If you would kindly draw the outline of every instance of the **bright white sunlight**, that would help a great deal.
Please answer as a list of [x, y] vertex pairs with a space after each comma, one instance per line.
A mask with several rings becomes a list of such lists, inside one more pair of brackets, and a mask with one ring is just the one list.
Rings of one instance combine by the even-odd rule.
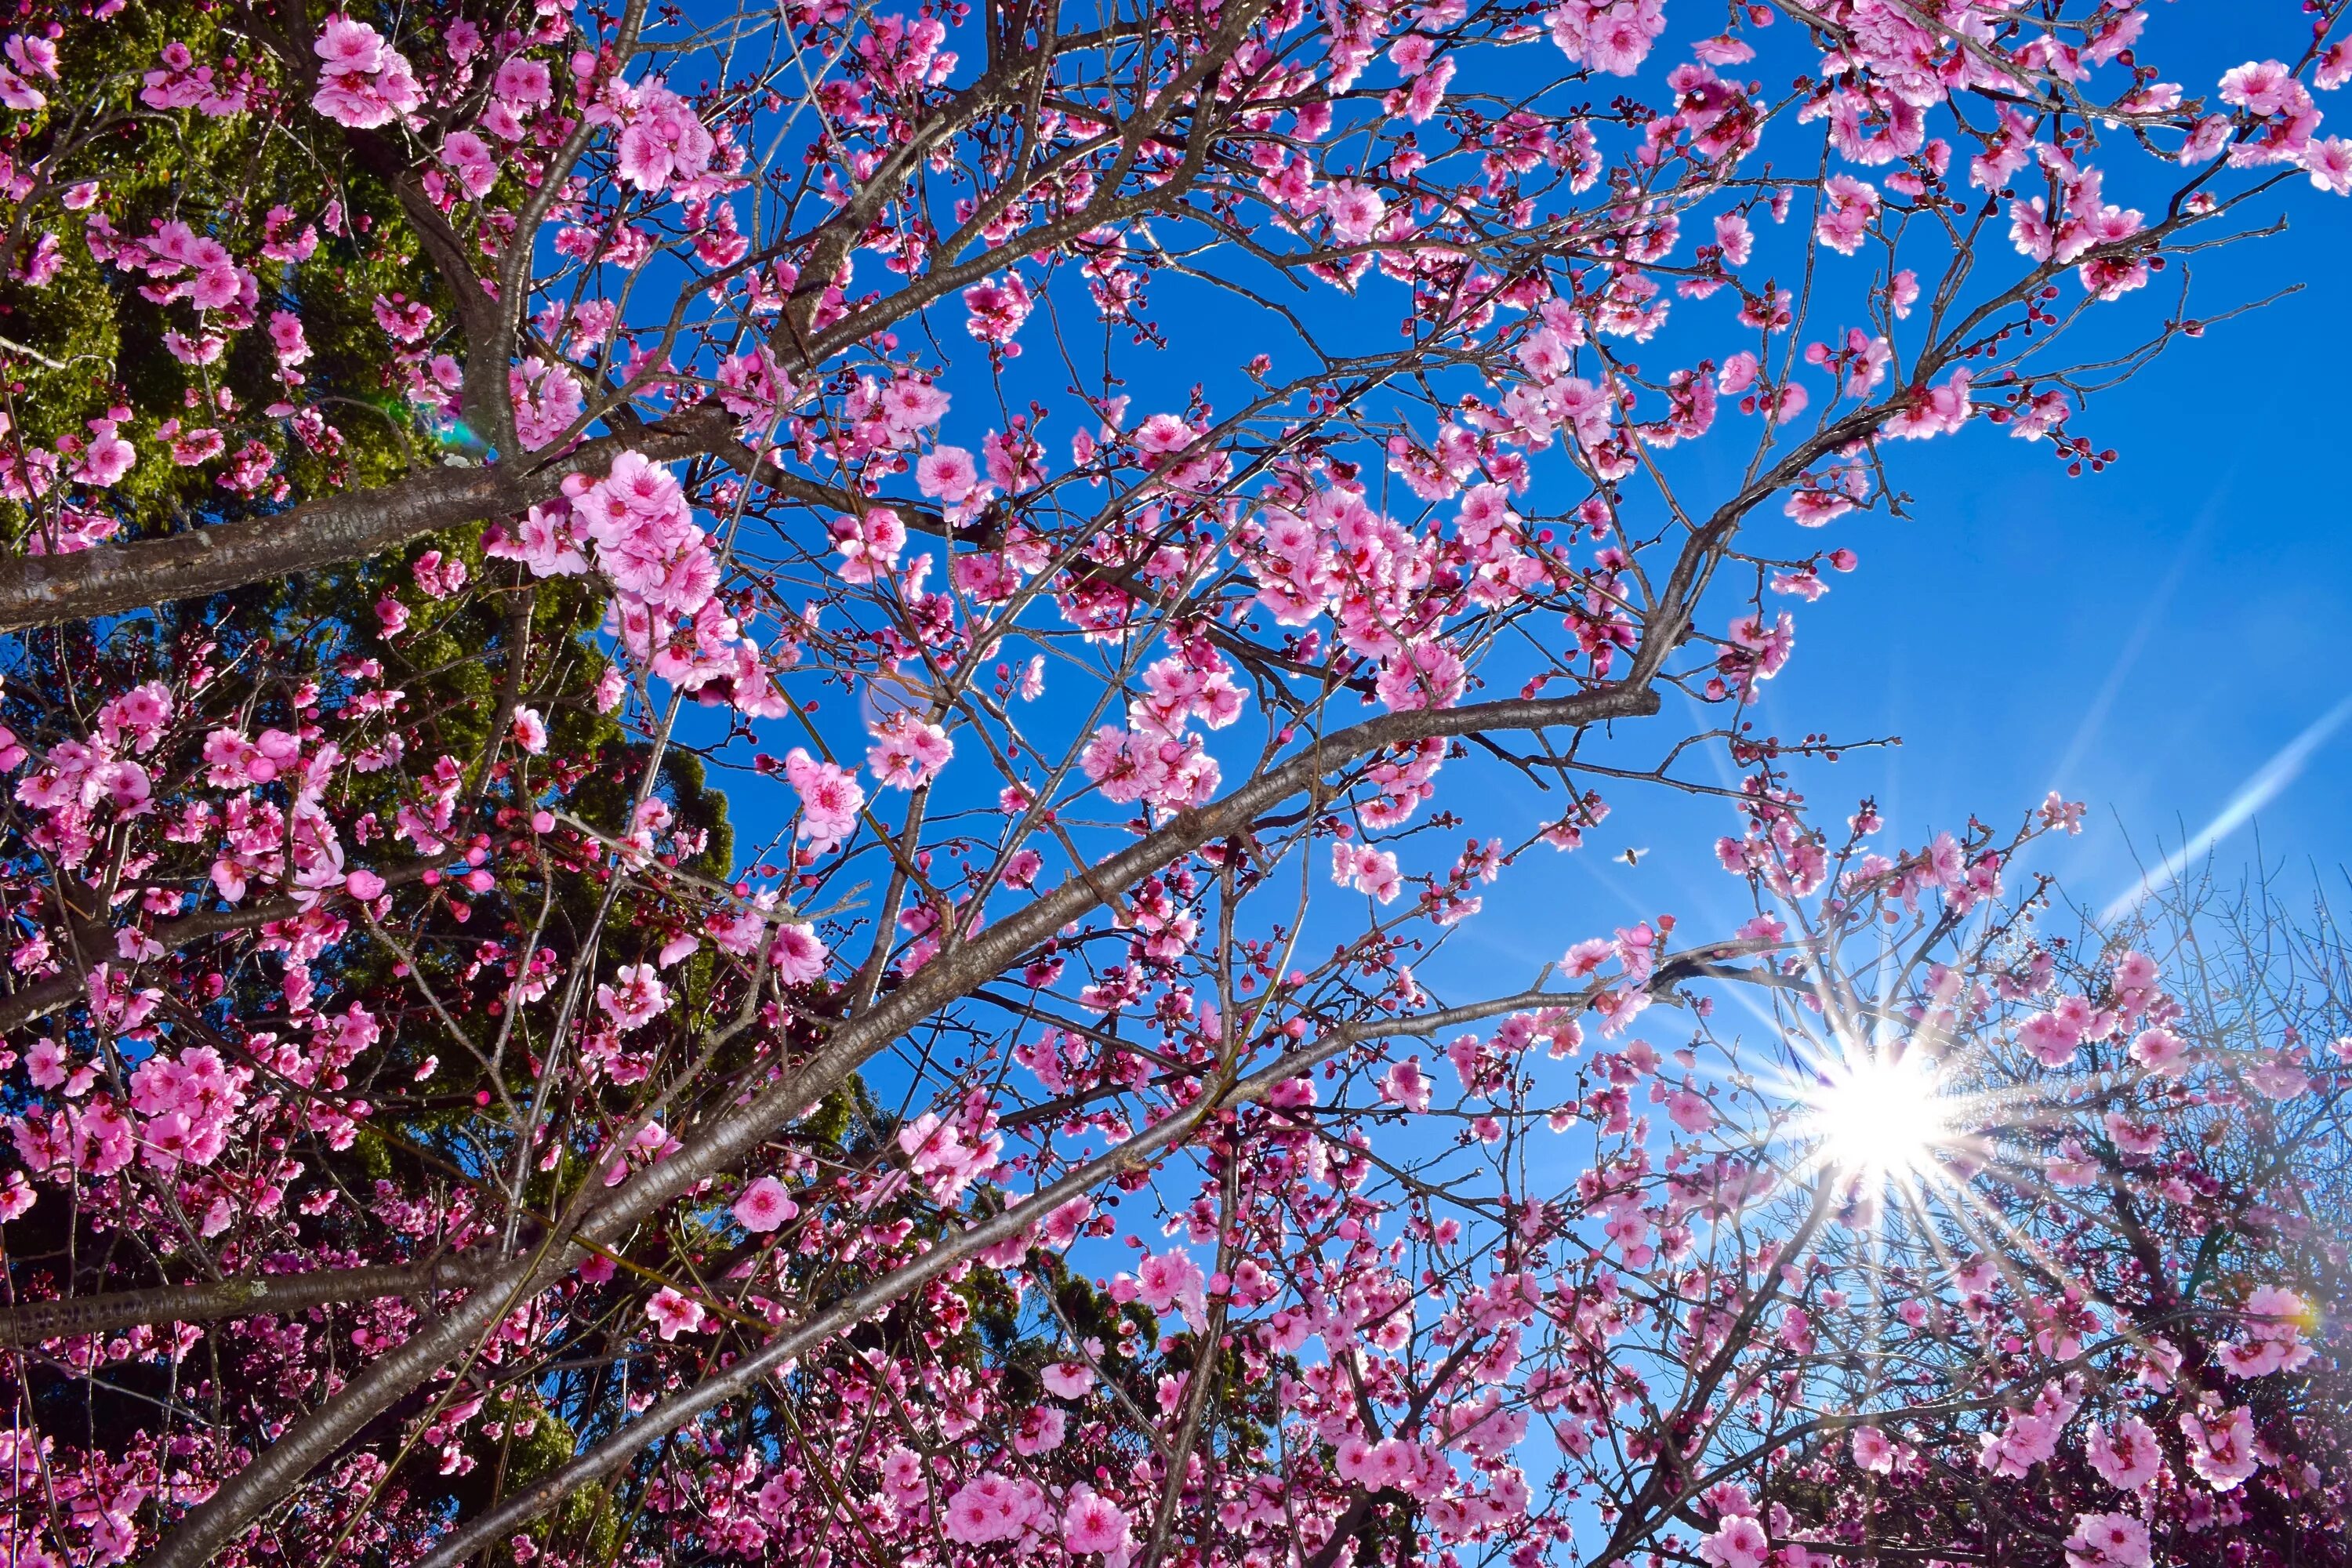
[[1927, 1170], [1954, 1137], [1953, 1105], [1937, 1065], [1925, 1051], [1853, 1047], [1844, 1059], [1826, 1067], [1803, 1130], [1818, 1141], [1818, 1159], [1835, 1172], [1860, 1177], [1866, 1188], [1909, 1181]]

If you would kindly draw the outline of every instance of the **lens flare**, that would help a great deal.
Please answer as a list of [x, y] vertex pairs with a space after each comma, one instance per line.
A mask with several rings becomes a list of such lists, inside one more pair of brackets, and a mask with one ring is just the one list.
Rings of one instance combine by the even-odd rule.
[[1922, 1050], [1874, 1052], [1859, 1050], [1825, 1067], [1807, 1120], [1807, 1130], [1817, 1142], [1817, 1158], [1829, 1168], [1874, 1186], [1886, 1182], [1907, 1183], [1929, 1170], [1954, 1137], [1953, 1105], [1935, 1065]]

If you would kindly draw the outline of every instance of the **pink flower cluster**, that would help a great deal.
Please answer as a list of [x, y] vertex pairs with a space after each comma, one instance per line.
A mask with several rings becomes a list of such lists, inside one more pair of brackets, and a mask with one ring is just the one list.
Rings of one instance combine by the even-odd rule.
[[[93, 226], [94, 250], [118, 266], [169, 282], [167, 287], [149, 287], [141, 292], [159, 305], [184, 300], [202, 311], [225, 313], [222, 324], [236, 331], [252, 323], [258, 295], [255, 274], [236, 264], [231, 252], [216, 238], [197, 233], [184, 221], [174, 219], [153, 221], [149, 235], [137, 238], [116, 237]], [[91, 482], [112, 483], [110, 478], [98, 478]]]
[[1222, 657], [1204, 637], [1186, 636], [1177, 637], [1178, 652], [1155, 661], [1142, 672], [1143, 694], [1129, 702], [1129, 727], [1099, 727], [1080, 755], [1082, 770], [1110, 801], [1122, 804], [1143, 801], [1172, 809], [1202, 804], [1213, 795], [1222, 773], [1216, 762], [1184, 727], [1195, 716], [1212, 729], [1224, 728], [1236, 719], [1246, 698]]
[[950, 1540], [976, 1546], [1042, 1535], [1052, 1524], [1051, 1506], [1044, 1490], [1033, 1480], [1011, 1479], [993, 1471], [984, 1471], [957, 1489], [948, 1500], [944, 1530]]
[[2312, 1315], [2306, 1303], [2294, 1292], [2280, 1286], [2263, 1285], [2252, 1290], [2243, 1310], [2248, 1331], [2244, 1337], [2220, 1349], [2219, 1361], [2233, 1375], [2246, 1379], [2297, 1370], [2309, 1363], [2317, 1352], [2303, 1339], [2304, 1325]]
[[2260, 1463], [2251, 1411], [2244, 1405], [2216, 1413], [2183, 1412], [2177, 1425], [2187, 1440], [2189, 1464], [2197, 1477], [2216, 1492], [2235, 1490], [2258, 1469]]
[[705, 533], [695, 522], [680, 485], [669, 469], [634, 452], [623, 452], [602, 480], [573, 474], [563, 484], [577, 529], [597, 547], [597, 563], [620, 593], [654, 606], [690, 616], [709, 601], [718, 585], [718, 569]]
[[786, 755], [782, 768], [801, 801], [800, 836], [808, 840], [807, 849], [815, 856], [829, 853], [854, 834], [866, 801], [865, 792], [853, 773], [834, 763], [814, 759], [804, 748], [794, 748]]
[[[530, 508], [521, 522], [495, 531], [484, 547], [491, 557], [521, 561], [538, 576], [578, 574], [596, 566], [616, 589], [605, 626], [639, 664], [688, 691], [714, 686], [740, 710], [756, 717], [775, 717], [790, 710], [760, 649], [717, 597], [720, 570], [709, 536], [695, 521], [682, 487], [667, 468], [634, 452], [622, 452], [603, 479], [575, 473], [565, 479], [563, 499]], [[537, 407], [518, 413], [525, 439], [551, 439], [575, 416], [577, 390], [566, 371], [545, 365], [534, 371]], [[786, 641], [774, 658], [779, 667], [797, 658], [797, 647]]]
[[26, 111], [44, 108], [46, 97], [29, 85], [29, 79], [58, 79], [57, 44], [38, 34], [11, 33], [0, 49], [7, 63], [0, 66], [0, 105]]
[[2028, 1018], [2018, 1030], [2018, 1040], [2043, 1067], [2059, 1068], [2072, 1063], [2082, 1045], [2119, 1037], [2137, 1025], [2143, 1026], [2132, 1038], [2130, 1056], [2147, 1071], [2162, 1076], [2176, 1076], [2186, 1066], [2187, 1045], [2168, 1026], [2180, 1016], [2180, 1008], [2153, 985], [2154, 964], [2142, 954], [2126, 953], [2117, 963], [2114, 1005], [2098, 1010], [2083, 995], [2061, 995], [2045, 1010]]
[[2063, 1431], [2080, 1405], [2079, 1393], [2054, 1382], [2046, 1384], [2029, 1408], [2010, 1413], [2000, 1432], [1980, 1434], [1979, 1462], [1983, 1468], [1996, 1476], [2021, 1479], [2034, 1465], [2053, 1458]]
[[872, 742], [867, 752], [867, 765], [884, 786], [912, 790], [929, 783], [953, 758], [953, 743], [940, 725], [924, 720], [908, 709], [898, 709], [883, 715], [868, 728]]
[[622, 180], [642, 191], [657, 192], [667, 187], [681, 200], [707, 194], [708, 175], [721, 146], [691, 105], [658, 79], [651, 79], [632, 89], [614, 84], [614, 100], [603, 112], [620, 121], [617, 170]]
[[1008, 274], [1003, 283], [988, 279], [963, 290], [962, 299], [968, 311], [967, 330], [972, 336], [1011, 356], [1018, 353], [1018, 345], [1012, 342], [1034, 308], [1034, 300], [1023, 278], [1016, 272]]
[[843, 581], [853, 584], [870, 584], [887, 576], [895, 570], [907, 539], [907, 530], [897, 510], [888, 507], [873, 507], [859, 515], [837, 517], [830, 527], [834, 546], [844, 558], [836, 569]]
[[1366, 894], [1385, 904], [1393, 901], [1403, 887], [1396, 856], [1391, 852], [1341, 839], [1332, 845], [1332, 881]]
[[1198, 1331], [1206, 1322], [1206, 1280], [1198, 1264], [1183, 1247], [1176, 1247], [1143, 1258], [1130, 1281], [1125, 1275], [1114, 1282], [1113, 1296], [1119, 1299], [1123, 1284], [1131, 1294], [1128, 1299], [1139, 1299], [1156, 1313], [1179, 1312], [1187, 1324]]
[[[249, 79], [217, 77], [214, 66], [197, 64], [186, 43], [173, 40], [161, 51], [159, 68], [143, 72], [140, 101], [151, 110], [172, 110], [192, 108], [212, 119], [245, 112], [250, 103]], [[12, 101], [10, 107], [26, 108], [25, 103]]]
[[2063, 1544], [2068, 1568], [2147, 1568], [2153, 1562], [2147, 1527], [2134, 1515], [2119, 1512], [2077, 1514], [2073, 1531]]
[[326, 18], [313, 49], [321, 59], [320, 84], [311, 98], [312, 107], [337, 122], [354, 129], [374, 129], [404, 117], [418, 108], [424, 96], [408, 61], [372, 26], [339, 13]]
[[[1341, 642], [1352, 652], [1381, 662], [1376, 685], [1381, 700], [1397, 710], [1452, 706], [1466, 686], [1466, 671], [1457, 652], [1426, 630], [1433, 614], [1426, 596], [1447, 544], [1434, 536], [1420, 542], [1393, 520], [1373, 510], [1355, 486], [1332, 486], [1266, 508], [1263, 521], [1244, 530], [1239, 543], [1261, 582], [1256, 602], [1284, 626], [1307, 626], [1326, 613], [1334, 616]], [[1498, 489], [1482, 491], [1464, 510], [1465, 531], [1479, 544], [1501, 547], [1488, 554], [1507, 578], [1509, 572], [1507, 512]]]
[[509, 372], [509, 393], [516, 423], [517, 437], [527, 450], [539, 450], [551, 445], [567, 431], [583, 411], [583, 393], [578, 382], [565, 366], [534, 356]]
[[952, 1204], [973, 1181], [982, 1178], [994, 1169], [1004, 1141], [983, 1100], [974, 1100], [960, 1120], [950, 1121], [929, 1110], [899, 1130], [897, 1141], [913, 1173], [923, 1181], [934, 1198], [941, 1204]]
[[167, 1177], [184, 1162], [199, 1166], [210, 1165], [226, 1146], [232, 1121], [246, 1100], [245, 1089], [253, 1078], [252, 1068], [226, 1067], [214, 1048], [199, 1046], [176, 1057], [152, 1056], [133, 1073], [131, 1083], [132, 1108], [142, 1120], [138, 1133], [143, 1162]]
[[1567, 0], [1543, 15], [1554, 42], [1569, 58], [1610, 75], [1623, 77], [1634, 75], [1664, 28], [1664, 0]]
[[[2036, 147], [2036, 155], [2056, 182], [2060, 195], [2055, 216], [2043, 196], [2011, 203], [2011, 237], [2020, 253], [2042, 262], [2072, 263], [2096, 247], [2128, 239], [2145, 226], [2142, 213], [2104, 201], [2104, 174], [2095, 168], [2078, 167], [2064, 153], [2045, 144]], [[2084, 287], [2100, 299], [2113, 300], [2146, 282], [2149, 274], [2144, 260], [2127, 255], [2084, 258], [2078, 271]]]
[[1881, 205], [1876, 188], [1850, 175], [1838, 173], [1825, 182], [1816, 231], [1822, 242], [1840, 254], [1851, 256], [1858, 251]]
[[599, 984], [596, 993], [597, 1005], [613, 1019], [615, 1028], [630, 1032], [647, 1025], [669, 1007], [670, 999], [655, 966], [649, 963], [621, 964], [615, 972], [615, 984]]
[[[2214, 113], [2201, 121], [2180, 155], [2184, 163], [2210, 159], [2229, 144], [2229, 162], [2233, 168], [2281, 163], [2302, 166], [2315, 187], [2340, 195], [2352, 194], [2352, 142], [2341, 137], [2317, 138], [2315, 132], [2324, 117], [2293, 68], [2277, 60], [2249, 61], [2222, 74], [2219, 86], [2220, 100], [2238, 110], [2238, 125], [2252, 132], [2231, 145], [2231, 117]], [[2339, 43], [2323, 60], [2314, 80], [2324, 89], [2338, 86], [2346, 79], [2347, 59]]]

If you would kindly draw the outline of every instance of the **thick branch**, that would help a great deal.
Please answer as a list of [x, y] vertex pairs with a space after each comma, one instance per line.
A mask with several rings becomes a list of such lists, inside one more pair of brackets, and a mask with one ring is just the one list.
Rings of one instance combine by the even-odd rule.
[[493, 1258], [456, 1255], [415, 1266], [325, 1269], [20, 1303], [0, 1309], [0, 1346], [24, 1347], [58, 1337], [108, 1332], [142, 1324], [208, 1321], [394, 1297], [413, 1297], [437, 1290], [472, 1289], [496, 1268]]
[[194, 529], [166, 538], [101, 546], [70, 554], [24, 557], [0, 563], [0, 633], [115, 614], [362, 559], [436, 531], [517, 511], [556, 496], [569, 473], [602, 471], [625, 448], [665, 460], [709, 451], [725, 416], [693, 411], [624, 437], [604, 437], [534, 468], [520, 463], [425, 468], [374, 489], [321, 499], [271, 515]]
[[[201, 911], [158, 923], [145, 935], [166, 952], [175, 952], [207, 938], [292, 919], [302, 911], [302, 905], [289, 895], [229, 909]], [[78, 1003], [88, 992], [88, 972], [75, 968], [0, 996], [0, 1035]], [[383, 869], [381, 876], [386, 887], [404, 886], [459, 858], [457, 850]], [[351, 901], [349, 893], [338, 890], [324, 894], [320, 901], [330, 908]]]

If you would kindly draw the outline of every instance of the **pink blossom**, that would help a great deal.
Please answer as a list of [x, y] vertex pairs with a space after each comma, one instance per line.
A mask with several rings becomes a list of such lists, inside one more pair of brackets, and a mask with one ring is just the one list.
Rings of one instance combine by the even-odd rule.
[[1669, 1118], [1686, 1133], [1700, 1134], [1709, 1131], [1715, 1124], [1716, 1119], [1712, 1109], [1705, 1098], [1686, 1086], [1670, 1094], [1665, 1102]]
[[1583, 978], [1596, 973], [1614, 953], [1613, 944], [1603, 939], [1592, 938], [1583, 940], [1572, 945], [1559, 961], [1559, 967], [1564, 976], [1572, 979]]
[[887, 507], [874, 507], [860, 516], [836, 518], [831, 528], [835, 547], [844, 558], [836, 569], [843, 581], [855, 584], [871, 583], [893, 571], [908, 534], [897, 510]]
[[58, 52], [54, 42], [37, 34], [10, 34], [5, 44], [5, 58], [19, 70], [27, 76], [55, 80], [58, 79]]
[[750, 1184], [732, 1206], [731, 1212], [735, 1219], [748, 1231], [757, 1234], [772, 1233], [797, 1215], [798, 1207], [782, 1184], [772, 1176], [761, 1176]]
[[1039, 1372], [1041, 1382], [1048, 1392], [1058, 1397], [1076, 1399], [1085, 1396], [1094, 1386], [1095, 1375], [1091, 1369], [1080, 1363], [1057, 1362], [1046, 1365]]
[[968, 311], [967, 329], [971, 335], [985, 342], [1002, 346], [1009, 345], [1034, 305], [1027, 286], [1017, 273], [1011, 273], [1001, 285], [992, 279], [966, 289], [961, 295]]
[[314, 109], [342, 124], [357, 129], [371, 129], [387, 124], [415, 110], [422, 102], [422, 93], [408, 61], [390, 47], [373, 26], [339, 14], [326, 19], [314, 47], [323, 62], [320, 85], [310, 100]]
[[648, 1300], [646, 1311], [655, 1323], [663, 1341], [674, 1341], [682, 1332], [699, 1331], [706, 1321], [708, 1314], [700, 1303], [666, 1285]]
[[1205, 1310], [1204, 1279], [1199, 1267], [1185, 1249], [1178, 1247], [1145, 1258], [1137, 1269], [1137, 1282], [1139, 1297], [1158, 1313], [1179, 1310], [1188, 1322], [1198, 1325]]
[[767, 957], [772, 973], [779, 984], [789, 985], [806, 985], [824, 978], [829, 952], [810, 924], [786, 923], [779, 926], [770, 942]]
[[2245, 1069], [2245, 1079], [2262, 1095], [2274, 1100], [2286, 1100], [2297, 1098], [2306, 1091], [2311, 1082], [2309, 1075], [2293, 1060], [2281, 1054], [2266, 1054]]
[[1717, 1568], [1760, 1568], [1769, 1551], [1769, 1541], [1760, 1522], [1749, 1514], [1733, 1514], [1722, 1520], [1715, 1531], [1698, 1544], [1699, 1556]]
[[2224, 1368], [2242, 1379], [2265, 1376], [2276, 1372], [2298, 1370], [2312, 1360], [2316, 1352], [2301, 1339], [2307, 1306], [2297, 1294], [2282, 1287], [2265, 1285], [2253, 1289], [2243, 1310], [2247, 1322], [2247, 1337], [2221, 1348], [2217, 1354]]
[[2001, 1432], [1979, 1434], [1979, 1465], [1991, 1474], [2012, 1479], [2025, 1476], [2034, 1466], [2054, 1457], [2060, 1435], [2080, 1405], [2059, 1384], [2047, 1383], [2030, 1408], [2009, 1412]]
[[908, 710], [902, 710], [887, 714], [870, 729], [874, 742], [867, 752], [867, 765], [882, 784], [911, 790], [929, 781], [953, 756], [953, 743], [940, 725], [923, 721]]
[[2163, 1460], [2157, 1435], [2138, 1415], [2127, 1415], [2105, 1426], [2092, 1426], [2086, 1443], [2086, 1457], [2093, 1468], [2110, 1485], [2125, 1491], [2137, 1490], [2156, 1476]]
[[949, 1538], [972, 1546], [1017, 1538], [1034, 1515], [1034, 1504], [1020, 1485], [995, 1472], [985, 1471], [952, 1493], [948, 1501], [945, 1527]]
[[520, 55], [510, 57], [500, 64], [493, 78], [492, 91], [499, 100], [520, 110], [552, 102], [551, 79], [546, 64]]
[[1392, 711], [1450, 708], [1460, 700], [1466, 684], [1466, 672], [1460, 656], [1444, 642], [1430, 641], [1410, 646], [1383, 666], [1374, 684], [1381, 699]]
[[616, 984], [599, 984], [596, 994], [598, 1004], [614, 1020], [615, 1026], [625, 1031], [635, 1030], [652, 1021], [669, 1006], [669, 997], [660, 981], [656, 966], [650, 963], [621, 964], [615, 972]]
[[269, 335], [279, 363], [286, 366], [299, 365], [310, 358], [312, 351], [307, 342], [300, 320], [291, 312], [278, 310], [272, 313], [269, 325]]
[[1360, 244], [1372, 236], [1386, 214], [1386, 205], [1377, 192], [1369, 185], [1354, 181], [1339, 181], [1325, 193], [1324, 210], [1330, 220], [1335, 239], [1345, 245]]
[[1087, 1488], [1076, 1490], [1063, 1515], [1062, 1538], [1065, 1547], [1074, 1554], [1097, 1553], [1110, 1554], [1122, 1553], [1131, 1542], [1130, 1522], [1122, 1510]]
[[641, 87], [639, 104], [618, 138], [618, 173], [623, 180], [644, 191], [695, 181], [707, 170], [717, 143], [685, 100], [656, 81]]
[[959, 447], [942, 446], [919, 459], [917, 466], [918, 485], [923, 495], [953, 502], [961, 501], [978, 483], [978, 473], [970, 451]]
[[1895, 416], [1886, 426], [1889, 435], [1900, 439], [1918, 439], [1957, 432], [1970, 415], [1969, 386], [1972, 372], [1963, 368], [1954, 371], [1945, 383], [1916, 394], [1911, 406]]
[[2064, 1543], [2068, 1568], [2147, 1568], [2152, 1562], [2147, 1528], [2138, 1519], [2125, 1513], [2077, 1514], [2073, 1532]]
[[2209, 1420], [2193, 1411], [2181, 1414], [2178, 1426], [2188, 1440], [2188, 1457], [2191, 1470], [2215, 1492], [2233, 1490], [2256, 1471], [2259, 1462], [2253, 1451], [2254, 1441], [2251, 1412], [2242, 1405]]
[[2314, 84], [2323, 89], [2333, 90], [2352, 78], [2352, 41], [2338, 40], [2329, 45], [2320, 58], [2314, 74]]
[[950, 400], [948, 394], [930, 382], [912, 377], [895, 379], [881, 394], [881, 410], [885, 424], [894, 437], [903, 439], [940, 422], [949, 409]]
[[1333, 881], [1368, 895], [1383, 904], [1393, 901], [1402, 889], [1402, 880], [1396, 856], [1391, 852], [1341, 841], [1333, 847]]
[[566, 369], [535, 355], [509, 372], [509, 388], [515, 416], [518, 437], [527, 450], [540, 450], [560, 438], [583, 412], [584, 402], [581, 385]]
[[372, 73], [381, 68], [387, 51], [383, 38], [374, 27], [338, 13], [324, 19], [314, 48], [329, 71]]
[[1853, 255], [1862, 247], [1869, 224], [1880, 208], [1876, 188], [1844, 174], [1833, 174], [1823, 184], [1822, 207], [1816, 230], [1823, 243], [1843, 255]]
[[1418, 1057], [1392, 1065], [1381, 1081], [1380, 1093], [1382, 1100], [1417, 1113], [1428, 1111], [1432, 1099], [1432, 1082], [1423, 1070]]
[[2289, 68], [2275, 59], [2245, 63], [2224, 73], [2221, 79], [2219, 95], [2223, 102], [2241, 107], [2260, 117], [2284, 112], [2295, 104], [2302, 90]]
[[478, 197], [488, 193], [497, 180], [497, 160], [488, 144], [475, 132], [460, 130], [450, 134], [444, 142], [440, 156], [442, 163], [457, 175], [460, 184], [468, 195]]
[[2150, 1026], [2134, 1037], [2130, 1049], [2131, 1058], [2150, 1072], [2164, 1076], [2172, 1076], [2181, 1070], [2188, 1049], [2187, 1044], [2169, 1029], [2160, 1026]]
[[2063, 1067], [2074, 1059], [2083, 1037], [2083, 1026], [2079, 1021], [2056, 1011], [2040, 1014], [2028, 1020], [2019, 1032], [2019, 1042], [2044, 1066], [2053, 1068]]
[[1066, 1417], [1063, 1410], [1048, 1405], [1032, 1406], [1024, 1413], [1012, 1438], [1014, 1451], [1025, 1457], [1054, 1451], [1061, 1447], [1066, 1433]]
[[801, 835], [811, 840], [810, 849], [818, 854], [828, 853], [854, 832], [865, 802], [865, 793], [853, 773], [833, 763], [813, 759], [804, 748], [794, 748], [784, 760], [784, 773], [800, 798], [802, 810]]

